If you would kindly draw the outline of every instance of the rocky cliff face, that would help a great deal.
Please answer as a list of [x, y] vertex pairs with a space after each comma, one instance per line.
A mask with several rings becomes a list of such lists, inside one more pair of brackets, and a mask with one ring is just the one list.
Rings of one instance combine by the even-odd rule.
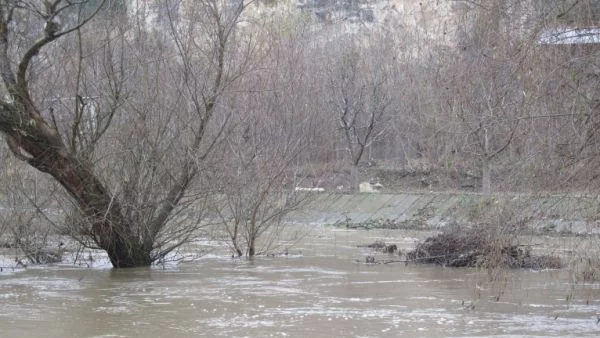
[[420, 1], [414, 0], [296, 0], [296, 5], [299, 10], [313, 15], [316, 22], [324, 24], [355, 24], [371, 26], [378, 26], [389, 29], [406, 30], [425, 38], [448, 42], [452, 41], [461, 14], [467, 7], [457, 5], [461, 1], [435, 0], [424, 0]]
[[297, 7], [303, 11], [312, 13], [319, 22], [330, 23], [338, 21], [346, 21], [353, 23], [373, 23], [375, 20], [375, 1], [361, 0], [297, 0]]
[[[339, 31], [349, 28], [344, 31], [356, 32], [358, 27], [372, 29], [380, 28], [401, 36], [408, 34], [417, 38], [422, 42], [434, 40], [446, 44], [454, 44], [456, 30], [461, 21], [459, 17], [469, 9], [468, 2], [464, 1], [438, 0], [272, 0], [260, 0], [250, 7], [249, 11], [262, 16], [269, 13], [277, 13], [298, 11], [309, 15], [316, 24], [331, 26]], [[160, 22], [165, 20], [166, 14], [166, 8], [162, 2], [155, 0], [127, 0], [128, 15], [140, 17], [151, 26], [160, 27]], [[180, 15], [185, 10], [185, 6], [177, 6]], [[227, 0], [233, 2], [238, 3], [238, 0]]]

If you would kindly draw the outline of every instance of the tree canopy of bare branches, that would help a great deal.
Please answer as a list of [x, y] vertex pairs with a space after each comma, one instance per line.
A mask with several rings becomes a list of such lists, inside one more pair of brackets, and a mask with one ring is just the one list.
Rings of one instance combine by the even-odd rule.
[[[245, 5], [210, 0], [198, 2], [186, 12], [189, 16], [178, 19], [179, 2], [165, 1], [167, 29], [153, 33], [145, 27], [148, 17], [137, 18], [137, 23], [123, 14], [91, 22], [98, 13], [107, 9], [105, 2], [36, 1], [7, 1], [0, 3], [0, 70], [5, 92], [0, 104], [0, 128], [13, 154], [31, 166], [51, 176], [67, 191], [83, 221], [78, 231], [92, 238], [95, 245], [107, 252], [113, 267], [128, 267], [148, 265], [161, 258], [195, 235], [199, 225], [198, 219], [182, 219], [181, 209], [187, 207], [201, 193], [191, 190], [204, 161], [220, 138], [227, 117], [216, 118], [219, 98], [227, 87], [247, 69], [250, 48], [231, 48], [234, 38], [236, 46], [244, 45], [243, 36], [236, 35], [236, 28]], [[92, 31], [85, 29], [95, 24], [97, 41], [91, 38]], [[55, 87], [43, 87], [52, 75]]]

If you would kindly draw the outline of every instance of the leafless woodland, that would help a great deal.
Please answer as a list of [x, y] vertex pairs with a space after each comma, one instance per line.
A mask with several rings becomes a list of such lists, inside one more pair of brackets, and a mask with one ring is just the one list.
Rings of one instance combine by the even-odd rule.
[[[209, 222], [222, 223], [236, 255], [261, 254], [254, 241], [268, 229], [279, 227], [285, 214], [301, 205], [306, 196], [295, 192], [295, 187], [322, 187], [328, 191], [353, 192], [362, 180], [385, 180], [384, 189], [467, 189], [491, 193], [502, 191], [527, 192], [594, 193], [598, 188], [600, 102], [598, 89], [600, 38], [596, 27], [600, 18], [600, 2], [590, 0], [516, 1], [454, 1], [449, 12], [456, 26], [442, 26], [414, 11], [418, 31], [398, 23], [350, 23], [343, 20], [320, 20], [309, 12], [278, 3], [211, 0], [118, 1], [114, 0], [1, 0], [0, 5], [0, 73], [3, 82], [0, 104], [0, 130], [4, 136], [2, 176], [3, 203], [14, 210], [20, 206], [44, 213], [54, 209], [65, 211], [66, 219], [52, 219], [53, 231], [70, 234], [84, 245], [106, 250], [114, 267], [144, 266], [161, 259], [183, 244], [195, 239]], [[418, 177], [418, 181], [403, 186], [404, 177]]]

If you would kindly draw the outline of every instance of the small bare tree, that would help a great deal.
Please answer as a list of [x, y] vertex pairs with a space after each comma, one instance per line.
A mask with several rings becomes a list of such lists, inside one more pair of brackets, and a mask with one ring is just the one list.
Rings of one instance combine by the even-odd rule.
[[[245, 145], [241, 146], [237, 141], [232, 139], [230, 143], [233, 159], [228, 161], [227, 172], [222, 173], [220, 180], [221, 184], [219, 197], [215, 202], [215, 209], [224, 227], [228, 241], [235, 255], [240, 256], [245, 255], [249, 257], [266, 253], [273, 249], [283, 230], [284, 218], [289, 213], [298, 209], [308, 196], [294, 191], [294, 185], [284, 186], [291, 166], [290, 159], [284, 154], [264, 154], [269, 151], [255, 149], [257, 153], [249, 151]], [[268, 155], [281, 155], [284, 159], [279, 159]]]
[[215, 211], [224, 227], [228, 240], [235, 255], [251, 257], [271, 251], [282, 233], [285, 216], [303, 206], [310, 195], [294, 191], [303, 177], [297, 177], [294, 169], [299, 163], [299, 157], [306, 143], [305, 126], [312, 121], [301, 115], [292, 113], [293, 103], [283, 94], [288, 86], [282, 85], [281, 73], [275, 71], [261, 81], [260, 77], [248, 86], [253, 90], [236, 96], [237, 105], [245, 108], [244, 113], [235, 115], [226, 140], [218, 152], [222, 155], [215, 164], [216, 168], [211, 180], [217, 184], [217, 197], [215, 201]]

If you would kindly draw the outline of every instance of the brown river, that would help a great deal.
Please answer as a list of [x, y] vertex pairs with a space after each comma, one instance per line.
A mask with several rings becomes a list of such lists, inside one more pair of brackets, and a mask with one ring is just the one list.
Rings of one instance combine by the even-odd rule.
[[85, 268], [62, 265], [31, 268], [22, 271], [0, 273], [0, 338], [25, 337], [264, 337], [516, 337], [600, 337], [600, 286], [593, 284], [573, 286], [567, 271], [509, 271], [507, 284], [502, 287], [487, 284], [485, 274], [474, 269], [456, 269], [398, 263], [384, 264], [364, 264], [369, 249], [356, 247], [380, 239], [407, 248], [428, 234], [408, 231], [346, 231], [324, 228], [310, 234], [284, 254], [250, 260], [233, 259], [223, 250], [216, 246], [213, 252], [195, 261], [145, 269], [113, 270], [105, 266]]

